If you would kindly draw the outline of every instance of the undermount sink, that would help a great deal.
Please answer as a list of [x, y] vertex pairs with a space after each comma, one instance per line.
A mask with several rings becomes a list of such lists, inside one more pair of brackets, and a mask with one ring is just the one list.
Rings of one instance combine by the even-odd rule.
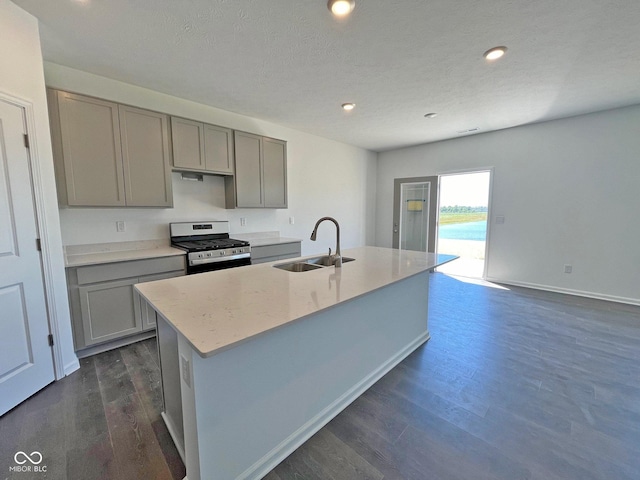
[[[335, 259], [325, 255], [326, 256], [314, 257], [303, 261], [299, 261], [284, 263], [273, 265], [276, 268], [292, 272], [301, 272], [314, 270], [332, 266]], [[342, 257], [342, 262], [345, 263], [355, 260], [354, 258], [346, 257]]]
[[303, 262], [290, 262], [286, 263], [274, 265], [272, 265], [276, 268], [292, 272], [301, 272], [324, 268], [322, 266], [318, 265], [311, 264]]
[[[335, 257], [331, 257], [324, 255], [325, 256], [316, 257], [305, 260], [306, 263], [316, 265], [328, 266], [332, 266], [334, 260], [335, 262]], [[354, 258], [346, 257], [342, 257], [342, 264], [355, 260]]]

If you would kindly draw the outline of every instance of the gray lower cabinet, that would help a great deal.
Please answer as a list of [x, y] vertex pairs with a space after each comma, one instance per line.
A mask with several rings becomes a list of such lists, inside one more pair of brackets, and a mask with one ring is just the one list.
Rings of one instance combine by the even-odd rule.
[[84, 346], [88, 346], [104, 342], [141, 331], [142, 327], [139, 302], [135, 301], [133, 287], [140, 280], [137, 278], [119, 281], [103, 282], [98, 284], [79, 287]]
[[155, 328], [156, 320], [154, 311], [149, 309], [144, 301], [133, 288], [134, 284], [185, 275], [185, 256], [176, 256], [112, 263], [71, 268], [67, 270], [70, 303], [73, 323], [75, 347], [78, 352], [102, 344], [106, 346], [115, 341], [120, 345], [127, 343], [123, 339]]
[[287, 164], [286, 145], [285, 141], [270, 138], [244, 132], [234, 131], [235, 159], [235, 177], [225, 179], [226, 208], [287, 208], [288, 201], [287, 194]]
[[295, 258], [301, 256], [301, 242], [297, 242], [276, 244], [272, 245], [256, 246], [251, 248], [251, 260], [253, 264], [263, 263], [290, 258]]
[[68, 92], [47, 89], [52, 142], [59, 202], [66, 206], [107, 207], [172, 207], [172, 199], [169, 124], [167, 115]]
[[233, 134], [231, 129], [226, 128], [177, 117], [171, 117], [171, 132], [173, 151], [173, 163], [174, 169], [212, 174], [227, 175], [234, 175], [234, 161]]

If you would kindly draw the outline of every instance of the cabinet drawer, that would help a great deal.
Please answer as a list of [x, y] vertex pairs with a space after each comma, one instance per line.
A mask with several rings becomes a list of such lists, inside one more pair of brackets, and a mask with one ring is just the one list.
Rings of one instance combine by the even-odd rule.
[[77, 268], [77, 281], [79, 285], [108, 281], [154, 274], [173, 271], [184, 271], [185, 267], [185, 259], [183, 255], [140, 260], [120, 262], [105, 264], [86, 266]]
[[263, 258], [272, 257], [290, 256], [291, 257], [300, 256], [301, 252], [301, 246], [300, 242], [290, 243], [252, 247], [252, 258], [258, 261]]

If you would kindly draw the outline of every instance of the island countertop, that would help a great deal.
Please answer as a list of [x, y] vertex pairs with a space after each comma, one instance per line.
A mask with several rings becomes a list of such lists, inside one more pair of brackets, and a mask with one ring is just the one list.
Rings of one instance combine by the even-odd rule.
[[[136, 289], [175, 330], [182, 334], [200, 356], [208, 357], [269, 331], [420, 273], [457, 258], [453, 256], [376, 247], [360, 247], [343, 251], [343, 257], [353, 257], [355, 261], [344, 263], [342, 268], [328, 267], [296, 273], [275, 268], [272, 266], [296, 260], [279, 261], [174, 278], [136, 285]], [[300, 257], [300, 261], [311, 258], [318, 255]]]

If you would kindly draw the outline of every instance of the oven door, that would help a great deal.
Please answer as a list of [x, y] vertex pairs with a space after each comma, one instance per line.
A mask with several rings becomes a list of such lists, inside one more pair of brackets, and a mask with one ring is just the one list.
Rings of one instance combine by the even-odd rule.
[[188, 275], [230, 268], [242, 266], [251, 265], [251, 258], [243, 258], [239, 259], [233, 259], [195, 265], [187, 265], [187, 273]]

